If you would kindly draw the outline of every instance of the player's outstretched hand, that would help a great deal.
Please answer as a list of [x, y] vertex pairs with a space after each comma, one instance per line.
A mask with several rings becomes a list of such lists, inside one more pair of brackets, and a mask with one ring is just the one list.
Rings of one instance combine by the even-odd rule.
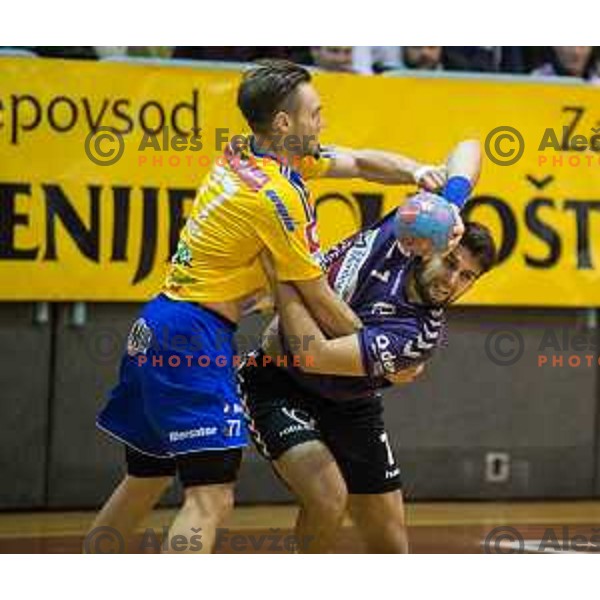
[[395, 385], [399, 385], [409, 383], [413, 381], [420, 376], [423, 372], [425, 367], [425, 363], [422, 363], [415, 366], [404, 369], [392, 375], [387, 375], [386, 379]]
[[440, 191], [445, 185], [447, 180], [447, 172], [445, 164], [441, 166], [425, 165], [417, 170], [415, 174], [415, 181], [420, 188], [432, 192]]

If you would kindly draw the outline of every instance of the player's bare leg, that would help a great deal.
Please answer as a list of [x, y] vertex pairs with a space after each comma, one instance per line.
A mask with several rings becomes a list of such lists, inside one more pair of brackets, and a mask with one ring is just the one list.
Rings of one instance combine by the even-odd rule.
[[409, 549], [405, 520], [402, 495], [400, 491], [386, 493], [380, 494], [349, 495], [349, 512], [362, 539], [365, 544], [368, 553], [408, 553]]
[[95, 529], [103, 527], [111, 528], [117, 531], [124, 541], [128, 552], [133, 552], [137, 550], [132, 540], [136, 530], [150, 513], [172, 481], [173, 477], [137, 477], [126, 475], [97, 515], [87, 535], [91, 535]]
[[[234, 484], [228, 483], [189, 487], [184, 490], [184, 503], [171, 526], [168, 534], [169, 542], [167, 553], [203, 554], [211, 553], [214, 548], [217, 530], [231, 513], [234, 505]], [[183, 542], [181, 549], [177, 549], [176, 536], [183, 536]]]
[[309, 441], [294, 447], [287, 451], [274, 463], [277, 471], [294, 493], [300, 504], [295, 533], [299, 552], [306, 553], [323, 553], [331, 551], [335, 542], [336, 534], [340, 527], [345, 513], [347, 498], [346, 485], [334, 458], [324, 444], [318, 441]]

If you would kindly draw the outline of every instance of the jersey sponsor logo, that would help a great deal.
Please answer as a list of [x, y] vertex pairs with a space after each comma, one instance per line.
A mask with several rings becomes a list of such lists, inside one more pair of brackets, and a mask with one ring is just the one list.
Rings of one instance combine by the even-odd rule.
[[334, 289], [347, 303], [351, 298], [357, 286], [359, 272], [369, 257], [371, 249], [377, 235], [377, 231], [369, 231], [363, 235], [357, 236], [354, 241], [353, 245], [348, 249], [343, 259], [334, 281]]
[[169, 290], [175, 291], [179, 291], [183, 286], [193, 284], [198, 282], [197, 278], [185, 273], [172, 269], [167, 276], [167, 285]]
[[174, 264], [190, 267], [192, 260], [192, 254], [190, 249], [184, 240], [179, 240], [176, 251], [172, 258], [171, 262]]
[[216, 425], [211, 427], [200, 427], [193, 429], [182, 431], [173, 431], [169, 432], [169, 441], [174, 442], [182, 441], [184, 440], [202, 437], [209, 437], [213, 436], [217, 434], [217, 429]]
[[397, 355], [391, 351], [390, 347], [392, 344], [390, 338], [384, 334], [378, 334], [375, 338], [373, 345], [374, 354], [378, 359], [379, 364], [383, 372], [390, 374], [395, 373], [397, 369], [396, 364]]
[[148, 349], [151, 345], [152, 341], [152, 331], [143, 318], [139, 318], [133, 324], [127, 339], [127, 352], [129, 356], [134, 356], [140, 354], [146, 354]]
[[372, 305], [371, 311], [373, 315], [382, 316], [393, 316], [397, 314], [397, 307], [391, 303], [383, 302], [377, 302]]
[[283, 201], [279, 196], [274, 190], [267, 190], [265, 193], [266, 195], [273, 204], [278, 215], [286, 230], [290, 232], [294, 232], [296, 227], [295, 221], [294, 220], [289, 213]]
[[294, 422], [294, 424], [289, 425], [279, 432], [279, 437], [284, 437], [302, 431], [316, 431], [316, 422], [307, 412], [297, 409], [284, 407], [280, 409], [286, 416]]
[[284, 406], [281, 410], [287, 417], [300, 424], [310, 428], [314, 429], [315, 425], [315, 421], [307, 412], [294, 408], [290, 409]]
[[385, 475], [386, 480], [388, 479], [392, 479], [400, 475], [400, 468], [396, 468], [396, 469], [389, 471], [391, 470], [386, 470]]

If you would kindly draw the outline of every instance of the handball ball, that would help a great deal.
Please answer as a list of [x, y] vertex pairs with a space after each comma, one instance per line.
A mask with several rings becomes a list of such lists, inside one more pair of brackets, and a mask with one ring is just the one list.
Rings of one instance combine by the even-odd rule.
[[419, 192], [398, 208], [396, 216], [396, 234], [399, 239], [409, 237], [432, 240], [434, 251], [444, 251], [447, 247], [456, 222], [457, 214], [454, 206], [441, 197], [429, 192]]

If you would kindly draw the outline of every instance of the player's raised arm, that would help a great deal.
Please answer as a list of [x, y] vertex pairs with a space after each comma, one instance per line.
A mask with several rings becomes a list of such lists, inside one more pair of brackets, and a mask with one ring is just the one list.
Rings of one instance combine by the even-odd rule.
[[325, 177], [342, 178], [360, 178], [369, 181], [392, 185], [397, 184], [416, 184], [430, 191], [434, 191], [443, 187], [446, 181], [445, 168], [436, 166], [426, 165], [404, 156], [389, 152], [377, 150], [356, 150], [336, 148]]
[[452, 151], [448, 157], [447, 162], [447, 168], [448, 180], [442, 194], [444, 198], [459, 208], [459, 210], [463, 208], [470, 196], [473, 189], [477, 183], [480, 175], [482, 158], [481, 151], [481, 146], [478, 140], [466, 140], [459, 143]]

